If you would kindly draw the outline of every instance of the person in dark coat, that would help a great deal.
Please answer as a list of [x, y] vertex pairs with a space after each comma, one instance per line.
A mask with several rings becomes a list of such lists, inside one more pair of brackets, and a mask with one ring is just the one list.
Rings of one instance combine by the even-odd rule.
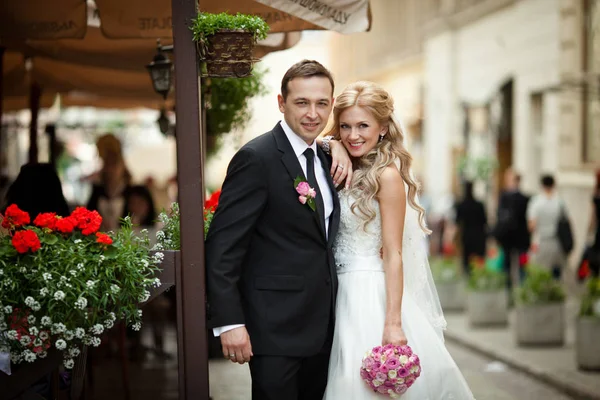
[[53, 165], [46, 163], [30, 163], [22, 166], [16, 179], [11, 185], [7, 191], [4, 208], [12, 204], [16, 204], [20, 209], [29, 213], [32, 223], [38, 214], [48, 212], [53, 212], [60, 216], [67, 217], [70, 212], [67, 202], [63, 194], [61, 182]]
[[485, 257], [486, 251], [487, 219], [484, 204], [476, 199], [473, 194], [473, 182], [467, 181], [464, 186], [464, 197], [455, 207], [456, 214], [455, 221], [459, 227], [462, 246], [463, 266], [466, 274], [470, 274], [470, 261], [472, 257]]
[[497, 223], [494, 230], [494, 234], [504, 253], [504, 260], [503, 267], [507, 277], [507, 287], [510, 291], [513, 286], [511, 271], [513, 266], [520, 268], [518, 276], [523, 277], [523, 270], [517, 261], [521, 255], [527, 252], [530, 246], [531, 237], [527, 224], [527, 210], [529, 201], [529, 197], [523, 194], [520, 190], [520, 176], [511, 169], [509, 169], [504, 173], [505, 188], [500, 195], [497, 214]]

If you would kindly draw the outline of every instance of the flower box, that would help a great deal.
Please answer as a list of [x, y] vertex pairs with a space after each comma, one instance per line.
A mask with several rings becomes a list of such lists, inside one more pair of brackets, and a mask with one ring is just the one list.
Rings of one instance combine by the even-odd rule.
[[439, 295], [440, 302], [444, 312], [455, 312], [462, 311], [465, 309], [467, 298], [467, 294], [464, 281], [461, 280], [457, 281], [436, 283], [436, 287]]
[[596, 371], [600, 370], [600, 318], [596, 317], [578, 317], [576, 324], [576, 360], [578, 367], [583, 370], [592, 370]]
[[508, 321], [508, 297], [505, 289], [499, 289], [488, 291], [469, 291], [467, 298], [467, 308], [469, 321], [472, 326], [506, 325]]
[[199, 59], [206, 64], [206, 71], [203, 75], [209, 77], [231, 77], [238, 78], [250, 76], [253, 64], [256, 60], [252, 57], [255, 44], [257, 40], [265, 39], [269, 28], [268, 24], [258, 16], [240, 14], [230, 15], [226, 13], [214, 14], [200, 12], [193, 21], [192, 29], [197, 48]]
[[565, 317], [564, 302], [557, 303], [530, 305], [518, 305], [516, 308], [516, 320], [515, 331], [517, 343], [522, 346], [561, 346], [564, 344], [565, 330]]

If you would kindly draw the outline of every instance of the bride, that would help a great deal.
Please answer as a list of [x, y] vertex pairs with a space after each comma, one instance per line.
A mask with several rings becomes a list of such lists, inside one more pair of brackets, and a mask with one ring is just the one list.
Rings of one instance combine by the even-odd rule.
[[406, 400], [472, 399], [473, 395], [459, 370], [444, 345], [443, 331], [445, 322], [430, 271], [425, 248], [425, 234], [430, 233], [424, 222], [424, 209], [418, 204], [417, 193], [418, 187], [410, 172], [412, 158], [404, 146], [400, 124], [394, 115], [393, 100], [385, 90], [371, 82], [358, 82], [348, 86], [336, 99], [334, 110], [334, 124], [330, 135], [343, 143], [353, 162], [355, 171], [350, 187], [340, 192], [341, 220], [335, 248], [339, 286], [337, 298], [335, 328], [325, 400], [382, 399], [381, 395], [374, 393], [360, 378], [360, 368], [365, 352], [378, 345], [392, 344], [399, 345], [408, 344], [421, 359], [422, 374], [402, 397]]

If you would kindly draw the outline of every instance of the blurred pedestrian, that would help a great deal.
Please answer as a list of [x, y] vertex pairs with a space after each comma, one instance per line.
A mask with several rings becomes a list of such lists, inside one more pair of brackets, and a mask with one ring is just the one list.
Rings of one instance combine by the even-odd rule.
[[455, 222], [460, 232], [460, 237], [462, 244], [462, 261], [464, 270], [467, 275], [470, 273], [470, 262], [473, 257], [477, 257], [484, 258], [486, 253], [487, 221], [486, 213], [484, 205], [481, 201], [476, 200], [473, 193], [473, 182], [467, 181], [464, 185], [464, 195], [461, 201], [456, 204], [455, 209]]

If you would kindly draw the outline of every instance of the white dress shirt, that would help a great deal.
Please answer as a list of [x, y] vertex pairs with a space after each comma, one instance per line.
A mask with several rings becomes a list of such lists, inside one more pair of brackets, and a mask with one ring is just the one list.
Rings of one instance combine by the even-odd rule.
[[[327, 238], [329, 230], [329, 223], [330, 217], [333, 211], [333, 195], [329, 187], [325, 170], [317, 154], [317, 145], [315, 140], [310, 146], [289, 127], [285, 120], [282, 120], [280, 124], [297, 157], [305, 177], [307, 173], [307, 160], [303, 153], [305, 152], [308, 147], [312, 148], [315, 154], [314, 161], [314, 166], [315, 176], [317, 180], [318, 188], [314, 188], [317, 192], [321, 193], [323, 201], [326, 233]], [[217, 337], [226, 332], [233, 329], [244, 326], [244, 324], [237, 324], [218, 327], [213, 329], [213, 334]]]

